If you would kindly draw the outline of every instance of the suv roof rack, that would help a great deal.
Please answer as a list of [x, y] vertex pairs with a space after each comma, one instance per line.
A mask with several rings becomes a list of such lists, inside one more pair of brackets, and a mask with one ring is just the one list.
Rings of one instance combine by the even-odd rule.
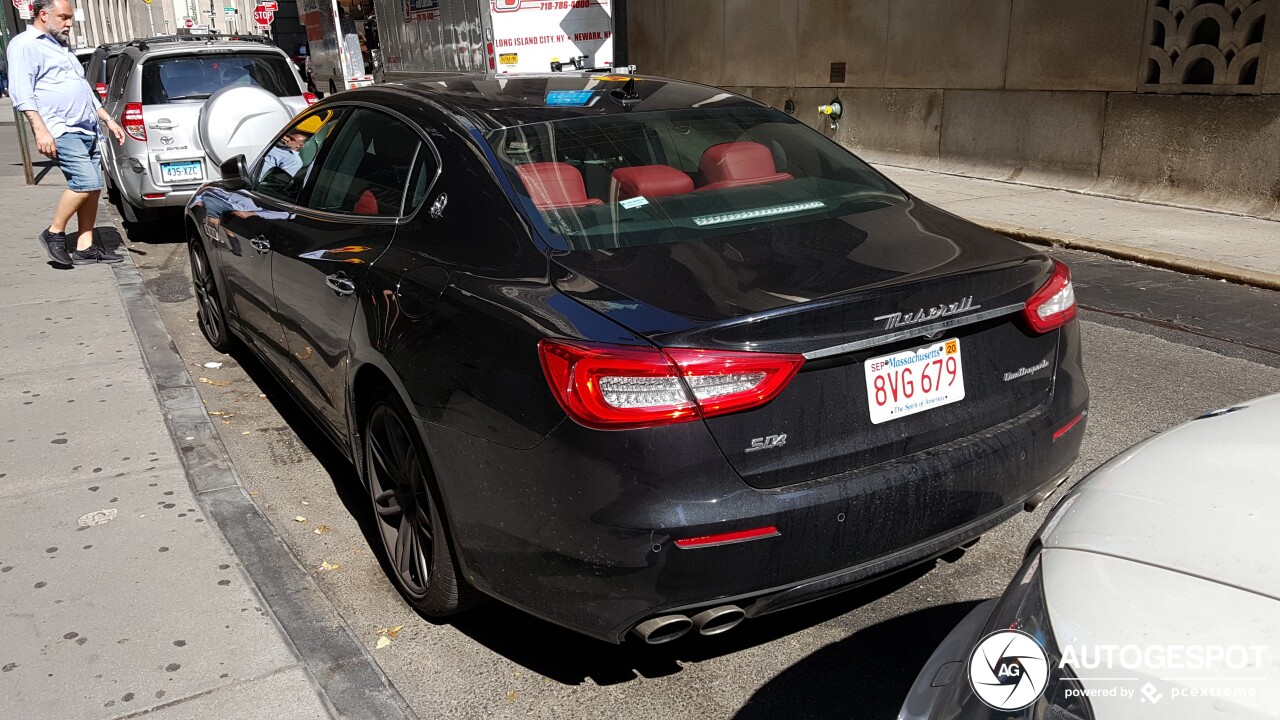
[[202, 42], [211, 43], [215, 42], [236, 41], [252, 42], [275, 46], [270, 37], [262, 35], [242, 34], [234, 34], [228, 35], [215, 32], [211, 32], [207, 34], [178, 34], [164, 35], [134, 40], [124, 44], [146, 51], [151, 44], [158, 44], [176, 42]]

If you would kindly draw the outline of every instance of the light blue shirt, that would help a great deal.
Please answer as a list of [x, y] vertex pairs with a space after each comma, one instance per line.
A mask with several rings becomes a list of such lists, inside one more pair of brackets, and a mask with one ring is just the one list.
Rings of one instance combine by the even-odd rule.
[[291, 176], [295, 176], [302, 168], [303, 164], [299, 153], [286, 147], [273, 146], [265, 155], [260, 171], [260, 179], [265, 177], [268, 171], [274, 167], [279, 167]]
[[92, 135], [97, 134], [99, 101], [85, 79], [82, 66], [71, 50], [62, 45], [54, 36], [41, 32], [33, 26], [13, 38], [7, 49], [9, 90], [16, 111], [37, 111], [54, 138], [69, 132], [77, 132]]

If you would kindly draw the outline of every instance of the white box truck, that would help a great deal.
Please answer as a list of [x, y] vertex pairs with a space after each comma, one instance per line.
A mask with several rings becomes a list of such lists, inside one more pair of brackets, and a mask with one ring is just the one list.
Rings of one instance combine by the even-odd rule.
[[344, 5], [337, 0], [298, 0], [299, 19], [307, 32], [309, 82], [314, 82], [315, 88], [323, 94], [374, 84], [373, 69], [365, 59], [360, 36]]
[[496, 75], [581, 70], [604, 70], [613, 68], [613, 0], [372, 0], [378, 24], [379, 50], [386, 81], [414, 75], [484, 72]]

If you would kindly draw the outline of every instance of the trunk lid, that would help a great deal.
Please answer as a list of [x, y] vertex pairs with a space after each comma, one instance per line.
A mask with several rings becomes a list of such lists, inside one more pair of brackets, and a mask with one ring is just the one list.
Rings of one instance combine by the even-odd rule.
[[[1020, 308], [1050, 275], [1052, 262], [1016, 243], [916, 200], [845, 217], [764, 229], [700, 241], [565, 253], [554, 259], [563, 271], [556, 284], [565, 293], [661, 346], [805, 354], [807, 363], [777, 399], [762, 407], [705, 421], [730, 463], [752, 486], [768, 488], [815, 480], [945, 444], [1047, 406], [1052, 392], [1058, 333], [1032, 334], [1021, 321]], [[877, 423], [870, 420], [867, 360], [957, 339], [965, 396], [958, 401]]]

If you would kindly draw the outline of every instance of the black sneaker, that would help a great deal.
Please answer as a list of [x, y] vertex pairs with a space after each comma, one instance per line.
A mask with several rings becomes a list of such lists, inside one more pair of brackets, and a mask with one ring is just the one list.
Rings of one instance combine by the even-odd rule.
[[62, 265], [72, 265], [73, 261], [66, 248], [66, 237], [65, 233], [51, 233], [48, 228], [39, 235], [40, 243], [47, 253], [49, 257], [54, 263]]
[[87, 249], [82, 251], [77, 249], [70, 254], [72, 264], [79, 265], [102, 263], [112, 264], [122, 262], [123, 258], [113, 254], [108, 255], [99, 248], [95, 246], [91, 246]]

